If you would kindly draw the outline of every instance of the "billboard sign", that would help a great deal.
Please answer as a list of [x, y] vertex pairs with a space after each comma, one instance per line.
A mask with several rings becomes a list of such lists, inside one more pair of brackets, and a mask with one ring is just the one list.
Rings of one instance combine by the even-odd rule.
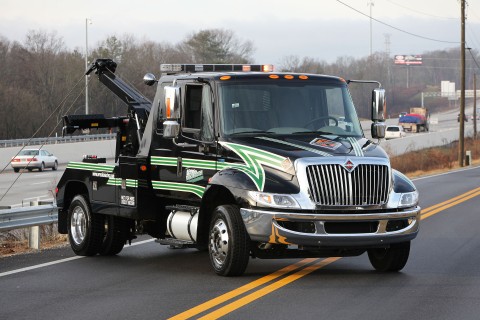
[[420, 55], [395, 55], [394, 58], [394, 64], [397, 65], [422, 65], [422, 56]]

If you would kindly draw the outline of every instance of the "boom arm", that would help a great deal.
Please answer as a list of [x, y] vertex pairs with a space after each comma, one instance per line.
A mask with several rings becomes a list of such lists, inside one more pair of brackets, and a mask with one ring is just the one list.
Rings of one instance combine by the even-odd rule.
[[139, 118], [147, 120], [151, 108], [152, 102], [144, 96], [137, 90], [115, 75], [114, 73], [116, 69], [117, 65], [112, 59], [97, 59], [90, 67], [85, 74], [88, 75], [94, 71], [98, 76], [99, 80], [131, 108], [137, 113]]
[[134, 156], [138, 151], [139, 147], [152, 105], [152, 102], [133, 87], [114, 74], [117, 65], [112, 59], [97, 59], [86, 72], [86, 76], [94, 71], [100, 81], [117, 96], [128, 105], [127, 115], [123, 117], [106, 118], [102, 115], [64, 116], [64, 122], [63, 133], [73, 133], [76, 129], [99, 128], [110, 128], [115, 127], [119, 128], [119, 135], [117, 139], [117, 158], [119, 154]]

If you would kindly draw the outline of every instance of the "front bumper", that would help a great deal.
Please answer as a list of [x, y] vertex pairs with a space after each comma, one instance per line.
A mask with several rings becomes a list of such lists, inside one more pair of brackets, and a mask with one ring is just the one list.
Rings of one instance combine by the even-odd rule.
[[415, 238], [419, 230], [420, 214], [421, 208], [417, 207], [395, 212], [387, 212], [377, 211], [353, 213], [304, 213], [280, 212], [241, 208], [241, 214], [247, 231], [252, 241], [267, 243], [317, 247], [353, 248], [372, 247], [379, 247], [394, 243], [409, 241]]

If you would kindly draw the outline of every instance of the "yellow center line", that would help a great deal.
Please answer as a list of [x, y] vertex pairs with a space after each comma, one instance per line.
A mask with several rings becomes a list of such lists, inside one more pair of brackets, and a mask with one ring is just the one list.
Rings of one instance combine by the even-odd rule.
[[300, 261], [296, 263], [285, 267], [273, 273], [256, 280], [243, 286], [222, 295], [197, 306], [182, 313], [168, 319], [169, 320], [176, 320], [185, 319], [189, 318], [214, 307], [220, 304], [240, 295], [275, 279], [315, 261], [320, 260], [317, 258], [309, 258]]
[[[457, 197], [453, 198], [448, 201], [442, 202], [443, 206], [439, 207], [436, 205], [428, 208], [422, 212], [421, 216], [421, 220], [423, 220], [437, 213], [452, 207], [463, 202], [480, 195], [480, 188], [476, 188], [476, 192], [472, 193], [471, 191], [463, 194]], [[454, 199], [458, 199], [454, 201], [450, 201]]]
[[449, 203], [456, 201], [462, 198], [471, 194], [476, 193], [480, 191], [480, 187], [477, 188], [472, 190], [471, 190], [465, 193], [455, 197], [447, 200], [443, 202], [432, 206], [422, 210], [422, 215], [440, 207], [442, 207]]
[[306, 267], [295, 273], [279, 280], [267, 286], [252, 293], [237, 300], [214, 311], [198, 319], [204, 320], [217, 319], [262, 297], [274, 291], [279, 289], [284, 286], [301, 278], [323, 267], [340, 259], [339, 257], [330, 257], [314, 264]]
[[[339, 257], [331, 257], [326, 259], [321, 260], [317, 258], [304, 259], [296, 263], [285, 267], [269, 275], [263, 277], [206, 302], [173, 317], [167, 320], [177, 320], [190, 318], [249, 291], [263, 285], [298, 269], [300, 270], [290, 275], [280, 279], [264, 287], [245, 296], [207, 314], [199, 319], [217, 319], [252, 302], [301, 278], [319, 269], [340, 259]], [[434, 205], [422, 210], [421, 221], [449, 208], [480, 195], [480, 187], [479, 187], [438, 204]], [[301, 268], [309, 263], [310, 265], [302, 269]], [[318, 262], [311, 264], [316, 261]]]

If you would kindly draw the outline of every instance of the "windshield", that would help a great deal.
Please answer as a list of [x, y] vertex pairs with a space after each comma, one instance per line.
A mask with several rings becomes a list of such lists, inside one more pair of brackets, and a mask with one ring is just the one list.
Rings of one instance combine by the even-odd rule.
[[235, 82], [222, 84], [219, 95], [222, 114], [222, 132], [227, 135], [268, 133], [275, 134], [300, 134], [317, 133], [359, 137], [363, 135], [351, 98], [346, 86], [337, 82], [332, 84], [323, 81], [265, 80], [267, 81]]
[[19, 154], [20, 156], [25, 155], [29, 156], [34, 155], [38, 155], [39, 153], [39, 151], [37, 150], [31, 150], [25, 149], [21, 151], [20, 152]]

